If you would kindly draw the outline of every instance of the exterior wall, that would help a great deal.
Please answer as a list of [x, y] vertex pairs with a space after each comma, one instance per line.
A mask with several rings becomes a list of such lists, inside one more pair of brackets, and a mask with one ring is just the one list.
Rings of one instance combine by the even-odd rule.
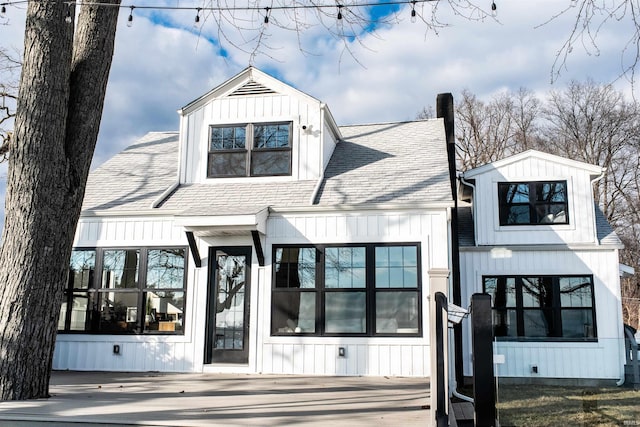
[[[596, 311], [597, 342], [533, 342], [499, 341], [495, 343], [494, 353], [505, 357], [504, 363], [496, 364], [496, 375], [507, 377], [536, 377], [602, 379], [617, 379], [621, 377], [624, 362], [622, 324], [618, 270], [618, 251], [614, 249], [608, 250], [510, 250], [506, 248], [463, 249], [461, 256], [461, 268], [462, 298], [469, 303], [472, 294], [482, 292], [482, 275], [530, 274], [535, 275], [593, 275]], [[472, 375], [471, 338], [469, 320], [464, 320], [463, 325], [463, 347], [465, 375]], [[531, 365], [538, 365], [538, 374], [531, 373]]]
[[[427, 213], [410, 212], [400, 213], [376, 213], [368, 212], [286, 215], [275, 215], [270, 218], [268, 224], [268, 236], [265, 247], [266, 264], [264, 268], [265, 286], [261, 290], [261, 301], [259, 308], [258, 342], [262, 343], [258, 357], [258, 370], [265, 373], [325, 375], [376, 375], [430, 376], [429, 349], [429, 323], [428, 308], [429, 282], [428, 271], [432, 268], [448, 268], [447, 212], [443, 209]], [[422, 338], [331, 337], [292, 337], [270, 336], [272, 249], [277, 244], [303, 244], [312, 242], [325, 244], [389, 242], [417, 242], [421, 243], [422, 295]], [[338, 347], [346, 347], [346, 357], [338, 357]]]
[[[321, 175], [321, 160], [323, 156], [322, 137], [321, 111], [319, 102], [312, 102], [309, 98], [296, 94], [283, 94], [249, 95], [217, 98], [181, 118], [181, 127], [183, 131], [182, 142], [184, 163], [182, 167], [181, 182], [186, 183], [199, 183], [206, 182], [209, 129], [210, 125], [288, 121], [292, 121], [292, 176], [272, 178], [228, 178], [223, 180], [231, 181], [241, 179], [244, 183], [249, 179], [262, 181], [266, 179], [275, 180], [299, 180], [318, 179]], [[223, 179], [217, 178], [216, 183]]]
[[[578, 244], [595, 243], [595, 215], [592, 192], [591, 177], [587, 171], [534, 157], [530, 157], [524, 160], [512, 163], [501, 168], [488, 171], [475, 177], [474, 212], [478, 245], [551, 244], [573, 243]], [[497, 182], [515, 181], [540, 181], [566, 180], [569, 200], [569, 224], [522, 226], [499, 226]]]
[[[192, 309], [195, 296], [193, 291], [197, 284], [192, 259], [188, 257], [187, 292], [185, 306], [185, 334], [180, 336], [84, 334], [66, 333], [58, 334], [53, 361], [53, 369], [66, 370], [149, 371], [192, 371], [196, 368], [194, 356], [194, 337], [200, 332], [194, 322], [196, 316]], [[79, 223], [74, 243], [75, 247], [111, 247], [188, 246], [183, 228], [174, 226], [172, 218], [166, 217], [141, 217], [119, 218], [82, 218]], [[113, 355], [113, 344], [119, 344], [121, 351], [119, 355]]]

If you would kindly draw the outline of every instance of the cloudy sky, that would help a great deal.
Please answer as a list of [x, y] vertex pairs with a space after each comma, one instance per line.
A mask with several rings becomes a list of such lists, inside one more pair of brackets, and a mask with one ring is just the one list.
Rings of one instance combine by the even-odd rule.
[[[468, 19], [455, 13], [447, 2], [417, 3], [416, 13], [431, 22], [433, 12], [441, 26], [434, 30], [419, 19], [413, 24], [410, 19], [411, 5], [369, 8], [345, 6], [343, 30], [348, 37], [335, 37], [326, 28], [335, 30], [336, 18], [325, 16], [320, 23], [315, 10], [272, 10], [259, 53], [252, 55], [264, 16], [263, 10], [236, 13], [237, 24], [245, 30], [240, 34], [214, 12], [202, 11], [199, 26], [194, 25], [195, 9], [204, 4], [195, 0], [137, 0], [122, 5], [165, 5], [195, 8], [190, 10], [134, 9], [132, 27], [125, 25], [131, 9], [121, 8], [115, 52], [99, 139], [94, 161], [95, 167], [149, 131], [178, 130], [178, 109], [252, 64], [328, 104], [339, 125], [413, 119], [424, 106], [434, 106], [437, 93], [450, 92], [456, 97], [465, 88], [486, 100], [499, 91], [525, 87], [544, 95], [551, 89], [563, 89], [570, 80], [591, 78], [599, 82], [614, 82], [626, 60], [624, 48], [631, 33], [624, 19], [601, 28], [597, 38], [597, 49], [586, 40], [577, 42], [555, 82], [551, 84], [554, 63], [574, 24], [579, 2], [569, 0], [497, 0], [496, 18]], [[0, 27], [0, 45], [21, 49], [24, 14], [23, 5], [9, 5]], [[387, 22], [369, 25], [354, 38], [348, 23], [355, 14], [382, 19]], [[277, 24], [293, 27], [292, 13], [296, 13], [304, 29], [300, 32], [280, 30]], [[633, 89], [627, 81], [617, 80], [616, 87], [630, 95]], [[491, 12], [491, 0], [480, 0], [475, 4]], [[569, 7], [567, 13], [548, 23], [552, 17]], [[263, 7], [277, 2], [248, 2]], [[364, 3], [356, 0], [346, 0], [342, 4]], [[332, 8], [324, 11], [336, 15]]]

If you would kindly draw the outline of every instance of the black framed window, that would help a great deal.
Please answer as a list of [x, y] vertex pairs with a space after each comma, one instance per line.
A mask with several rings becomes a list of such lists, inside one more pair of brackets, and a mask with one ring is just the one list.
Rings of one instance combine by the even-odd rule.
[[272, 335], [288, 335], [297, 334], [321, 336], [351, 335], [356, 336], [421, 336], [421, 317], [420, 248], [418, 244], [356, 244], [352, 245], [292, 246], [274, 246], [271, 330]]
[[69, 282], [61, 309], [58, 328], [61, 332], [108, 333], [153, 333], [182, 334], [184, 329], [184, 302], [186, 291], [186, 247], [176, 248], [142, 248], [74, 249], [71, 256]]
[[291, 175], [292, 122], [283, 122], [281, 123], [252, 123], [229, 126], [211, 126], [207, 174], [208, 178], [223, 177]]
[[494, 337], [504, 340], [595, 340], [597, 336], [595, 320], [595, 305], [592, 276], [485, 276], [483, 280], [484, 291], [492, 296]]
[[542, 182], [504, 182], [498, 183], [500, 225], [528, 225], [551, 224], [569, 224], [569, 219], [567, 189], [566, 181], [546, 181]]

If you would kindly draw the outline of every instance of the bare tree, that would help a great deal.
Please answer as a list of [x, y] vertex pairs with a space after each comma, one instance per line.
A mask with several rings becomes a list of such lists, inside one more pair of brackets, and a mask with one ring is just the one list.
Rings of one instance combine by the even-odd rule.
[[12, 134], [13, 122], [15, 115], [15, 110], [18, 91], [18, 80], [21, 64], [18, 53], [9, 52], [7, 49], [0, 47], [0, 160], [5, 159], [7, 154], [9, 142]]
[[596, 182], [594, 191], [595, 199], [602, 207], [606, 217], [611, 223], [616, 223], [623, 213], [617, 206], [625, 199], [620, 190], [638, 165], [629, 165], [630, 157], [635, 142], [640, 136], [640, 119], [638, 107], [635, 102], [627, 102], [622, 93], [615, 90], [610, 85], [601, 85], [589, 80], [583, 83], [573, 81], [564, 91], [552, 91], [543, 110], [545, 121], [544, 133], [545, 137], [541, 147], [545, 151], [606, 168], [607, 172], [603, 180]]
[[[9, 143], [8, 177], [6, 199], [6, 214], [0, 254], [0, 398], [4, 400], [44, 397], [48, 396], [48, 385], [57, 326], [56, 321], [67, 277], [72, 242], [80, 211], [88, 172], [97, 137], [108, 75], [112, 59], [118, 8], [83, 5], [76, 26], [65, 21], [68, 14], [73, 21], [73, 6], [58, 0], [29, 1], [26, 20], [24, 59], [15, 119], [15, 131]], [[111, 4], [118, 5], [120, 0], [109, 0]]]

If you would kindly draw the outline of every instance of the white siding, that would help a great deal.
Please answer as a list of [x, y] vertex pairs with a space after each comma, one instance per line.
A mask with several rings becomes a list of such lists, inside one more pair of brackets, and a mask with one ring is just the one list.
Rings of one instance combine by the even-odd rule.
[[[371, 375], [430, 376], [428, 310], [429, 280], [427, 272], [431, 268], [448, 268], [447, 212], [443, 209], [427, 213], [407, 212], [370, 213], [365, 212], [316, 215], [276, 215], [269, 218], [265, 254], [266, 258], [265, 277], [271, 278], [272, 247], [277, 244], [332, 243], [419, 242], [421, 246], [422, 290], [422, 338], [284, 337], [270, 336], [270, 280], [261, 292], [259, 339], [262, 344], [258, 369], [263, 373], [323, 375]], [[345, 347], [346, 357], [337, 356], [339, 347]]]
[[[289, 94], [273, 94], [251, 95], [217, 98], [184, 116], [182, 127], [187, 130], [185, 145], [186, 165], [183, 165], [183, 180], [187, 183], [199, 183], [206, 182], [206, 176], [209, 130], [210, 125], [218, 125], [286, 121], [293, 121], [292, 134], [292, 179], [298, 180], [319, 179], [321, 171], [321, 163], [324, 157], [321, 141], [321, 123], [320, 103], [293, 91]], [[301, 126], [307, 126], [304, 131]]]
[[[187, 293], [185, 307], [185, 334], [181, 336], [113, 335], [58, 334], [53, 361], [53, 369], [70, 370], [144, 371], [193, 371], [196, 367], [194, 360], [194, 333], [204, 333], [194, 326], [194, 313], [192, 309], [195, 296], [195, 267], [190, 257], [188, 262]], [[175, 227], [171, 218], [142, 217], [116, 218], [106, 218], [82, 218], [79, 223], [74, 243], [76, 247], [136, 247], [188, 245], [182, 227]], [[115, 355], [112, 348], [116, 344], [120, 346], [120, 355]]]
[[[590, 176], [588, 171], [532, 157], [519, 162], [515, 162], [501, 168], [488, 171], [475, 177], [474, 211], [478, 245], [556, 244], [571, 243], [595, 243], [594, 216], [595, 215]], [[569, 225], [500, 226], [499, 221], [497, 186], [499, 182], [518, 181], [550, 181], [553, 180], [566, 180], [569, 199]]]
[[[493, 251], [462, 251], [461, 256], [461, 282], [463, 286], [463, 300], [469, 305], [471, 294], [482, 292], [482, 275], [588, 275], [593, 274], [596, 306], [596, 322], [598, 341], [578, 343], [564, 342], [495, 342], [494, 353], [505, 355], [505, 363], [497, 365], [496, 374], [500, 376], [517, 377], [592, 378], [619, 379], [624, 362], [622, 324], [618, 271], [618, 250], [546, 251], [512, 251], [502, 247]], [[465, 375], [471, 375], [471, 339], [468, 320], [463, 324]], [[540, 372], [534, 375], [530, 369], [535, 364]]]

